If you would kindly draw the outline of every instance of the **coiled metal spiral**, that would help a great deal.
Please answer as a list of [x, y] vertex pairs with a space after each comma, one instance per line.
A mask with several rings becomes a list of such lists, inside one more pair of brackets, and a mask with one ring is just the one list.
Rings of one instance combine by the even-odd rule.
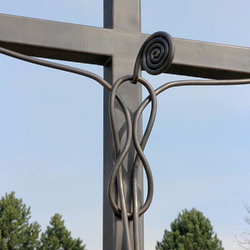
[[141, 47], [136, 60], [134, 70], [132, 83], [136, 83], [137, 81], [141, 65], [142, 64], [143, 69], [150, 74], [155, 75], [165, 72], [171, 64], [173, 60], [175, 51], [174, 47], [174, 43], [172, 38], [169, 34], [165, 32], [160, 31], [155, 33], [148, 37]]

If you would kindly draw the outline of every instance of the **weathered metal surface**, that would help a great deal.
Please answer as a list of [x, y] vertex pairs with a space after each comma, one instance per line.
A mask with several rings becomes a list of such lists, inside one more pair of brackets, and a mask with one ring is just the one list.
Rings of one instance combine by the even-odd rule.
[[82, 62], [103, 65], [108, 61], [112, 54], [107, 48], [109, 41], [112, 36], [112, 31], [108, 29], [99, 28], [81, 25], [72, 24], [24, 17], [13, 16], [1, 14], [0, 17], [0, 45], [2, 46], [27, 55], [71, 61]]
[[176, 49], [175, 57], [173, 62], [171, 66], [168, 70], [169, 73], [192, 76], [196, 76], [204, 78], [219, 79], [234, 79], [245, 78], [250, 77], [250, 48], [233, 46], [227, 45], [196, 41], [180, 39], [175, 38], [174, 40]]
[[[111, 57], [117, 53], [118, 47], [122, 50], [132, 54], [142, 45], [149, 35], [132, 31], [138, 29], [139, 24], [134, 15], [129, 15], [128, 27], [132, 28], [130, 33], [126, 32], [125, 21], [127, 16], [125, 15], [128, 5], [121, 3], [122, 7], [117, 9], [124, 10], [122, 13], [116, 12], [115, 16], [117, 20], [114, 24], [114, 29], [111, 21], [105, 21], [105, 25], [106, 29], [88, 26], [80, 25], [51, 21], [0, 14], [0, 46], [7, 48], [26, 54], [35, 56], [87, 63], [104, 65], [109, 61]], [[250, 48], [195, 41], [182, 39], [174, 38], [176, 53], [173, 63], [166, 73], [194, 76], [206, 78], [222, 79], [229, 78], [243, 78], [250, 77]], [[136, 12], [140, 4], [136, 3], [136, 7], [131, 8], [130, 13]], [[110, 13], [106, 7], [105, 13]], [[123, 21], [120, 22], [119, 15]], [[132, 26], [132, 21], [136, 24]], [[107, 2], [104, 6], [108, 6]]]
[[[104, 78], [112, 84], [118, 79], [125, 75], [131, 75], [133, 71], [133, 66], [138, 52], [141, 45], [140, 24], [140, 0], [106, 0], [104, 3], [104, 27], [112, 29], [112, 35], [107, 42], [107, 46], [112, 46], [112, 59], [104, 68]], [[114, 163], [115, 156], [113, 146], [113, 140], [111, 132], [108, 110], [109, 95], [108, 91], [104, 91], [104, 176], [104, 203], [103, 212], [104, 216], [103, 221], [103, 246], [104, 250], [117, 249], [128, 249], [126, 243], [125, 235], [123, 229], [122, 221], [114, 214], [108, 202], [107, 195], [107, 188], [109, 181], [110, 173]], [[129, 211], [132, 209], [132, 168], [135, 155], [133, 144], [129, 151], [129, 155], [123, 163], [123, 172], [125, 200]], [[127, 105], [132, 115], [140, 104], [141, 98], [141, 87], [138, 85], [133, 85], [129, 82], [120, 88], [119, 94]], [[124, 115], [120, 112], [118, 107], [116, 111], [116, 122], [121, 140], [121, 147], [125, 142], [125, 122]], [[141, 217], [140, 222], [140, 241], [141, 249], [143, 249], [143, 220]], [[141, 201], [143, 195], [142, 188], [142, 175], [139, 178], [139, 198]], [[130, 232], [130, 237], [133, 241], [132, 226], [132, 221], [129, 222]], [[139, 127], [139, 135], [141, 132], [141, 124]]]

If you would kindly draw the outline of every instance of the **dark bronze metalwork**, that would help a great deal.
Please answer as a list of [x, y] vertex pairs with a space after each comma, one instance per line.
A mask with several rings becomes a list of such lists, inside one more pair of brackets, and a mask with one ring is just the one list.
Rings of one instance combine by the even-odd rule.
[[[142, 216], [149, 207], [153, 196], [153, 179], [151, 170], [143, 151], [151, 132], [156, 114], [157, 95], [172, 87], [195, 85], [223, 85], [250, 84], [250, 48], [231, 46], [173, 38], [165, 32], [157, 32], [151, 35], [140, 33], [140, 0], [104, 0], [104, 28], [93, 27], [0, 14], [0, 53], [33, 63], [77, 74], [93, 79], [104, 87], [104, 160], [103, 239], [103, 250], [132, 249], [139, 250], [143, 249], [143, 221]], [[155, 90], [151, 86], [146, 80], [140, 77], [140, 69], [145, 70], [151, 74], [167, 73], [194, 76], [215, 79], [239, 79], [231, 80], [178, 81], [167, 83]], [[104, 66], [104, 79], [90, 72], [75, 68], [38, 59], [31, 56], [96, 64]], [[151, 102], [151, 111], [148, 123], [143, 135], [142, 135], [140, 118], [143, 110]], [[147, 197], [143, 203], [142, 198], [142, 173], [140, 165], [141, 162], [147, 177], [148, 184]], [[149, 96], [141, 103], [141, 84], [148, 90]], [[126, 131], [126, 138], [121, 140], [122, 136], [117, 134], [122, 130]], [[119, 109], [123, 111], [121, 115], [115, 111]], [[122, 169], [129, 173], [124, 175]], [[120, 198], [117, 203], [117, 194]], [[134, 207], [130, 212], [129, 207]]]
[[157, 32], [152, 35], [148, 37], [141, 47], [136, 60], [134, 69], [134, 73], [132, 83], [136, 83], [137, 81], [142, 61], [142, 66], [144, 70], [150, 74], [155, 75], [165, 72], [170, 66], [174, 58], [174, 54], [175, 52], [173, 39], [168, 33], [164, 32]]
[[[139, 233], [139, 218], [144, 214], [151, 204], [153, 196], [153, 179], [151, 170], [148, 162], [143, 152], [153, 127], [154, 121], [156, 116], [157, 104], [157, 95], [172, 87], [185, 86], [227, 85], [231, 85], [250, 84], [250, 79], [224, 80], [207, 80], [177, 81], [164, 84], [155, 90], [152, 87], [147, 81], [139, 76], [141, 62], [143, 62], [143, 66], [150, 74], [159, 74], [165, 72], [173, 60], [174, 56], [174, 43], [170, 35], [164, 32], [156, 32], [144, 42], [139, 52], [135, 63], [133, 75], [124, 76], [118, 79], [113, 86], [99, 76], [90, 72], [80, 69], [39, 59], [22, 54], [0, 47], [0, 53], [26, 61], [40, 65], [73, 73], [88, 77], [96, 81], [103, 86], [106, 90], [110, 92], [109, 99], [109, 103], [110, 121], [115, 149], [115, 161], [110, 175], [108, 187], [108, 197], [110, 205], [115, 215], [123, 220], [124, 235], [126, 240], [126, 249], [130, 250], [133, 249], [138, 250], [142, 248], [140, 244]], [[129, 82], [132, 84], [140, 84], [148, 90], [149, 94], [147, 98], [143, 101], [137, 109], [134, 117], [132, 117], [126, 104], [118, 93], [119, 87]], [[122, 164], [131, 147], [132, 142], [137, 153], [131, 168], [133, 173], [132, 177], [133, 189], [133, 210], [129, 212], [126, 203], [123, 181]], [[148, 186], [147, 196], [143, 204], [138, 204], [138, 169], [141, 162], [147, 177]], [[124, 146], [122, 148], [116, 123], [116, 116], [115, 112], [116, 106], [116, 101], [125, 115], [126, 127], [126, 138]], [[142, 112], [149, 103], [151, 103], [151, 110], [149, 120], [142, 138], [138, 134], [138, 126]], [[131, 241], [129, 226], [129, 220], [133, 220], [133, 244]], [[115, 194], [117, 191], [120, 205], [118, 205]], [[157, 63], [152, 66], [152, 61]]]

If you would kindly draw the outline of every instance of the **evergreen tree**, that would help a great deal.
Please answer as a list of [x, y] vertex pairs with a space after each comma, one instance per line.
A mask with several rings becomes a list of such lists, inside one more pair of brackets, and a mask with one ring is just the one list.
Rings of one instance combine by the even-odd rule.
[[171, 224], [171, 231], [165, 230], [162, 242], [157, 242], [156, 250], [225, 250], [222, 246], [222, 242], [218, 239], [216, 233], [214, 236], [213, 228], [210, 223], [209, 219], [205, 218], [202, 213], [194, 209], [190, 211], [186, 210], [179, 214], [177, 218]]
[[31, 218], [30, 213], [30, 207], [27, 208], [25, 204], [23, 204], [22, 199], [15, 198], [15, 193], [11, 191], [11, 195], [6, 193], [5, 197], [2, 197], [0, 201], [0, 250], [14, 250], [19, 249], [32, 250], [36, 249], [39, 244], [38, 238], [40, 230], [40, 225], [36, 222], [29, 224], [29, 219]]
[[42, 233], [41, 238], [41, 245], [39, 249], [42, 250], [86, 250], [84, 245], [82, 245], [82, 240], [78, 239], [80, 238], [74, 239], [71, 237], [71, 233], [68, 231], [64, 225], [64, 221], [62, 220], [62, 216], [58, 214], [55, 214], [51, 219], [50, 224], [45, 232], [46, 233]]

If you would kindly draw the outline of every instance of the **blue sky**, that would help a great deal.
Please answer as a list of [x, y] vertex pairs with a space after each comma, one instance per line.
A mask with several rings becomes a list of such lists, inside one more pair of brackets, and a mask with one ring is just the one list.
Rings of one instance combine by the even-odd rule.
[[[0, 67], [1, 71], [0, 92], [1, 121], [0, 126], [0, 165], [1, 169], [0, 182], [1, 196], [12, 191], [31, 208], [32, 220], [38, 221], [44, 230], [54, 213], [60, 213], [73, 237], [80, 237], [89, 249], [101, 249], [102, 237], [102, 87], [93, 81], [82, 77], [38, 66], [0, 55]], [[241, 249], [234, 241], [234, 233], [238, 235], [247, 227], [243, 219], [247, 214], [242, 203], [250, 203], [249, 186], [250, 173], [249, 169], [250, 155], [250, 86], [231, 86], [229, 87], [184, 87], [171, 89], [159, 96], [156, 122], [145, 152], [152, 169], [155, 185], [153, 202], [145, 216], [145, 250], [154, 249], [157, 240], [161, 240], [164, 231], [183, 209], [196, 208], [211, 220], [214, 230], [222, 241], [226, 250]], [[162, 30], [175, 37], [250, 47], [249, 14], [250, 2], [245, 0], [227, 1], [147, 0], [142, 0], [142, 32], [149, 33]], [[68, 1], [1, 0], [1, 13], [19, 15], [102, 27], [102, 0], [72, 0]], [[186, 77], [169, 75], [151, 76], [142, 74], [155, 88], [166, 82], [176, 79], [186, 79]], [[102, 76], [102, 67], [77, 64], [71, 65], [90, 70]]]

